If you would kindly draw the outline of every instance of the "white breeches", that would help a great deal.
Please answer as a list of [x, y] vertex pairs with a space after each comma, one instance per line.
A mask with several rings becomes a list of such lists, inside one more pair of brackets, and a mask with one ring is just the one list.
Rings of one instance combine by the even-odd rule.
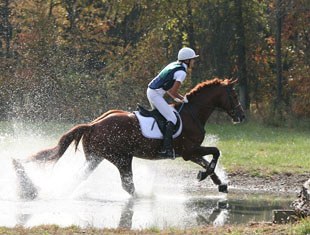
[[147, 91], [147, 97], [152, 107], [152, 108], [156, 108], [166, 119], [167, 121], [171, 121], [174, 125], [175, 124], [177, 123], [177, 119], [173, 111], [175, 110], [166, 102], [166, 101], [163, 97], [165, 93], [166, 92], [162, 89], [156, 89], [156, 90], [148, 88]]

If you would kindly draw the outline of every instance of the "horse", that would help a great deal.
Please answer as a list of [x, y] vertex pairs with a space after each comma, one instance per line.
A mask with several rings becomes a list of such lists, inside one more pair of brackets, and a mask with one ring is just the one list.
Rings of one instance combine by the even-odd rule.
[[[139, 123], [135, 113], [122, 110], [110, 110], [89, 123], [79, 124], [75, 126], [60, 138], [58, 144], [54, 147], [43, 150], [29, 157], [26, 161], [43, 162], [57, 162], [65, 152], [71, 143], [74, 141], [76, 150], [81, 140], [86, 160], [85, 175], [86, 179], [104, 159], [109, 161], [116, 166], [119, 172], [121, 180], [122, 188], [131, 195], [135, 195], [135, 188], [133, 180], [132, 163], [133, 157], [151, 160], [163, 159], [157, 155], [162, 143], [162, 139], [150, 139], [142, 135]], [[200, 171], [197, 176], [200, 181], [209, 176], [221, 192], [227, 192], [227, 184], [222, 182], [214, 171], [215, 167], [220, 156], [220, 150], [216, 147], [207, 147], [201, 146], [205, 136], [205, 125], [207, 120], [215, 109], [220, 109], [226, 112], [232, 119], [234, 123], [240, 123], [245, 119], [245, 115], [234, 88], [237, 80], [227, 79], [223, 80], [215, 78], [200, 83], [194, 87], [191, 91], [186, 94], [189, 103], [183, 103], [171, 104], [175, 110], [179, 111], [183, 126], [182, 131], [179, 136], [174, 139], [174, 149], [177, 157], [181, 157], [186, 161], [190, 161], [195, 163], [202, 167], [205, 171]], [[203, 158], [207, 155], [212, 155], [212, 160], [209, 162]]]

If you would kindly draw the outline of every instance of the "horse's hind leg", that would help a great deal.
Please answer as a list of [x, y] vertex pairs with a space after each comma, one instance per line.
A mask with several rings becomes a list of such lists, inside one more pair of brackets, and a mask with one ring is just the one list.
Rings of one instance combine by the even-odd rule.
[[122, 183], [122, 185], [123, 189], [133, 196], [135, 192], [135, 188], [133, 180], [132, 166], [132, 162], [133, 156], [128, 154], [129, 155], [122, 155], [121, 157], [115, 158], [113, 158], [118, 160], [116, 161], [112, 161], [119, 171]]
[[86, 163], [82, 171], [81, 172], [83, 181], [84, 180], [86, 180], [90, 175], [104, 159], [105, 158], [101, 156], [104, 154], [100, 153], [100, 154], [92, 152], [91, 149], [88, 148], [89, 145], [84, 144], [85, 140], [84, 138], [83, 143], [83, 148], [86, 161]]
[[102, 161], [105, 158], [98, 158], [94, 157], [92, 158], [86, 158], [87, 161], [85, 166], [84, 166], [82, 171], [80, 172], [82, 176], [82, 180], [86, 180], [90, 175], [97, 167]]
[[25, 170], [23, 166], [18, 160], [14, 159], [12, 159], [12, 161], [17, 177], [18, 181], [18, 185], [17, 189], [18, 195], [21, 199], [32, 200], [34, 200], [38, 195], [38, 190], [32, 181], [29, 177]]
[[123, 189], [129, 193], [129, 194], [133, 196], [135, 192], [135, 185], [134, 187], [133, 179], [132, 170], [127, 169], [119, 169], [120, 174], [121, 178], [122, 184]]

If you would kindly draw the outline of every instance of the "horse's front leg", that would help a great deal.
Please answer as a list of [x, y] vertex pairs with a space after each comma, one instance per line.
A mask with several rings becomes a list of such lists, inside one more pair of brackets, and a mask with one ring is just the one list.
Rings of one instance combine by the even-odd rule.
[[[212, 179], [213, 183], [219, 186], [219, 191], [222, 192], [227, 192], [227, 184], [223, 184], [219, 177], [217, 175], [214, 171], [216, 167], [218, 160], [220, 156], [220, 151], [215, 147], [208, 147], [198, 146], [200, 147], [194, 149], [186, 154], [184, 158], [184, 160], [189, 160], [201, 166], [206, 170], [204, 171], [200, 171], [197, 176], [200, 182], [209, 176], [209, 174], [211, 179]], [[212, 155], [212, 159], [209, 164], [209, 162], [202, 157], [206, 156], [207, 155]]]
[[[213, 174], [219, 158], [220, 156], [220, 152], [218, 148], [214, 147], [207, 147], [199, 146], [188, 153], [187, 155], [189, 155], [189, 159], [187, 160], [190, 160], [201, 166], [206, 169], [206, 170], [202, 176], [204, 178], [198, 178], [201, 180], [205, 179], [207, 176]], [[212, 155], [212, 159], [210, 162], [210, 163], [203, 158], [203, 157], [207, 155]]]

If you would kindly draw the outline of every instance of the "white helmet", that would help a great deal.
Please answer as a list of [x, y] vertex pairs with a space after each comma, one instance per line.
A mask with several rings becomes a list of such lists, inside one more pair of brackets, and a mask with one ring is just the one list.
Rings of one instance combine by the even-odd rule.
[[193, 59], [199, 57], [199, 55], [196, 55], [195, 51], [192, 49], [187, 47], [183, 47], [185, 48], [180, 49], [178, 53], [178, 60], [181, 61], [189, 59]]

